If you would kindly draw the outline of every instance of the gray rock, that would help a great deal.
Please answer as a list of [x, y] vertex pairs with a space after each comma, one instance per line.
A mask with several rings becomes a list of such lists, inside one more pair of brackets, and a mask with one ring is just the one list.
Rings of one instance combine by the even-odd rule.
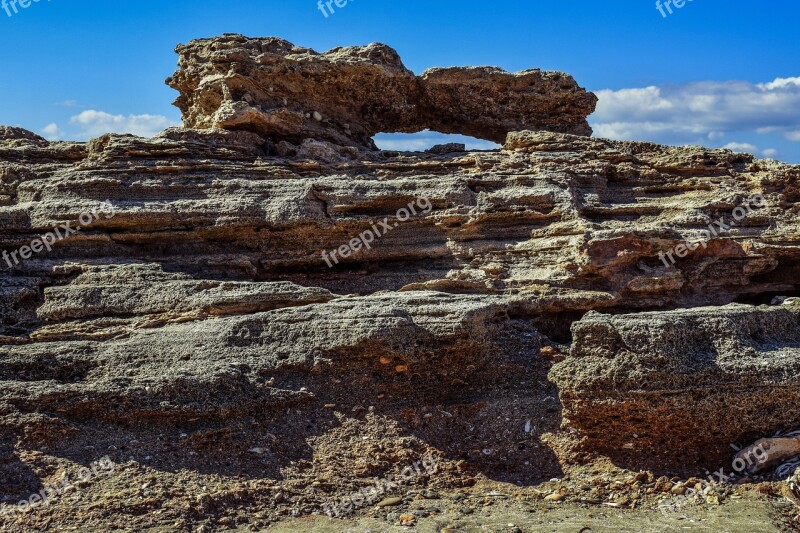
[[449, 143], [445, 144], [438, 144], [425, 151], [429, 153], [441, 155], [451, 153], [462, 152], [466, 152], [465, 144], [461, 143]]

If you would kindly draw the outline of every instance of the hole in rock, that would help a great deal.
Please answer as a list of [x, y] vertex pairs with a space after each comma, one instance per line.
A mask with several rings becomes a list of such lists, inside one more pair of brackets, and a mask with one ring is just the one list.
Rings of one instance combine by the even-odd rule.
[[427, 130], [415, 133], [379, 133], [373, 139], [377, 146], [382, 150], [405, 151], [424, 151], [438, 145], [453, 143], [460, 143], [465, 145], [467, 150], [495, 150], [500, 148], [501, 146], [493, 142], [464, 135], [456, 134], [446, 134]]
[[755, 276], [751, 279], [751, 283], [764, 284], [777, 284], [781, 285], [794, 284], [794, 281], [800, 279], [800, 258], [792, 256], [787, 257], [780, 257], [778, 266], [772, 270], [763, 274]]
[[533, 324], [540, 332], [551, 340], [561, 344], [568, 345], [572, 343], [572, 335], [571, 328], [573, 323], [578, 321], [583, 317], [585, 313], [576, 311], [568, 312], [565, 311], [546, 315], [541, 315], [533, 318]]

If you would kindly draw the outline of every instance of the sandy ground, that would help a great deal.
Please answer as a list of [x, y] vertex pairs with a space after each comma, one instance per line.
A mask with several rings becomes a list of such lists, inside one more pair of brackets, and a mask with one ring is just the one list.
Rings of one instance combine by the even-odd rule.
[[527, 508], [523, 505], [501, 503], [481, 508], [471, 515], [464, 515], [456, 511], [444, 510], [441, 516], [419, 519], [414, 527], [392, 526], [379, 519], [341, 520], [331, 520], [326, 517], [319, 518], [292, 520], [270, 527], [267, 531], [284, 532], [316, 532], [381, 533], [411, 531], [438, 533], [444, 531], [509, 533], [520, 532], [585, 533], [639, 533], [679, 531], [746, 533], [791, 531], [775, 524], [776, 510], [769, 502], [748, 499], [710, 509], [700, 508], [691, 508], [679, 513], [663, 513], [659, 511], [623, 511], [611, 509], [592, 509], [571, 505], [553, 505], [551, 509]]

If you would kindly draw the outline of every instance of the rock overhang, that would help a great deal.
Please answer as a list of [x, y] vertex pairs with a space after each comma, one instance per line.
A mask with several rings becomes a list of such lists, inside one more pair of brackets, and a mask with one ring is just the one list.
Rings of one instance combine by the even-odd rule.
[[226, 35], [220, 38], [195, 40], [177, 47], [180, 69], [166, 82], [181, 94], [175, 103], [182, 110], [184, 126], [194, 128], [218, 128], [253, 131], [275, 142], [283, 140], [297, 144], [309, 138], [364, 149], [375, 149], [372, 137], [378, 133], [413, 133], [428, 129], [443, 133], [458, 133], [503, 144], [509, 131], [541, 130], [589, 136], [592, 131], [586, 119], [594, 110], [597, 100], [596, 96], [580, 87], [569, 74], [532, 70], [510, 73], [497, 67], [457, 67], [429, 69], [419, 76], [407, 69], [396, 51], [385, 44], [375, 43], [364, 46], [335, 48], [322, 54], [277, 38], [250, 38], [239, 35]]

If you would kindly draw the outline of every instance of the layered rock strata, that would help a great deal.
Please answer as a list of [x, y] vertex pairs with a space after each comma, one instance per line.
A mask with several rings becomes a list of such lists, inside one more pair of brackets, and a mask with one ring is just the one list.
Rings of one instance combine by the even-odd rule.
[[[603, 456], [630, 468], [685, 470], [729, 458], [729, 444], [800, 425], [796, 302], [767, 306], [775, 297], [799, 294], [800, 256], [798, 167], [721, 150], [586, 138], [585, 119], [595, 100], [563, 75], [448, 69], [413, 77], [390, 49], [379, 45], [315, 53], [279, 40], [227, 36], [180, 46], [181, 68], [173, 79], [188, 128], [171, 128], [150, 139], [109, 134], [86, 143], [50, 142], [19, 128], [0, 128], [0, 270], [0, 489], [15, 498], [27, 497], [71, 463], [89, 464], [107, 454], [122, 470], [96, 485], [115, 513], [105, 514], [90, 502], [70, 512], [99, 528], [128, 527], [123, 517], [136, 516], [141, 529], [171, 521], [261, 513], [260, 526], [287, 515], [318, 512], [324, 502], [433, 453], [440, 463], [440, 475], [419, 483], [450, 488], [471, 485], [479, 477], [525, 485], [562, 475], [569, 464]], [[502, 150], [406, 152], [366, 150], [375, 131], [411, 131], [423, 127], [506, 140]], [[63, 224], [74, 224], [107, 201], [114, 215], [100, 217], [30, 257], [9, 255]], [[174, 489], [211, 493], [205, 499], [146, 496], [134, 503], [127, 491], [155, 480]], [[325, 260], [362, 234], [380, 229], [369, 246]], [[502, 103], [471, 111], [474, 95], [505, 95]], [[46, 527], [46, 518], [13, 521], [20, 531]], [[155, 500], [166, 502], [160, 517], [146, 511]], [[413, 202], [430, 208], [400, 216]], [[553, 131], [510, 131], [523, 126]]]

